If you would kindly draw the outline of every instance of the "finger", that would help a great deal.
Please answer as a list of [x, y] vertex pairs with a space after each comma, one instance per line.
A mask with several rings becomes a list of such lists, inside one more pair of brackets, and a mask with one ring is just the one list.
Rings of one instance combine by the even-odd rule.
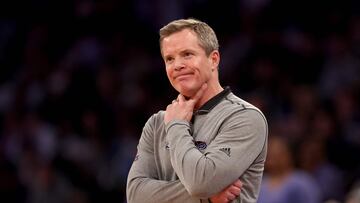
[[193, 97], [190, 99], [195, 103], [202, 97], [204, 93], [206, 88], [207, 88], [207, 84], [205, 82]]
[[242, 190], [238, 187], [236, 186], [232, 186], [230, 187], [229, 187], [228, 191], [237, 196], [240, 195], [241, 191]]
[[227, 199], [229, 200], [233, 200], [237, 197], [235, 195], [230, 192], [227, 192]]
[[223, 197], [219, 200], [222, 200], [220, 202], [228, 203], [229, 201], [227, 197]]
[[177, 98], [177, 100], [180, 102], [178, 103], [182, 103], [186, 101], [185, 97], [183, 95], [179, 94]]
[[232, 184], [240, 188], [242, 188], [243, 185], [241, 181], [239, 179], [237, 180]]

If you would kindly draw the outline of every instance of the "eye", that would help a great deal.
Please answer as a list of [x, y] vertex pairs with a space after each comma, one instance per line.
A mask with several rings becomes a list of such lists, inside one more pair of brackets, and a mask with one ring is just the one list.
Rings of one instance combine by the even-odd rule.
[[170, 63], [174, 60], [173, 57], [166, 57], [165, 60], [166, 63]]
[[192, 56], [193, 54], [190, 52], [185, 52], [184, 55], [187, 59], [188, 58]]

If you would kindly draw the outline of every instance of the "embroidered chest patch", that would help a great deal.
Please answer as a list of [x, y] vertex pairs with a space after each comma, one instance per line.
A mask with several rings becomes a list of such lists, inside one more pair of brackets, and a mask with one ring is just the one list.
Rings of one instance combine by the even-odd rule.
[[205, 142], [201, 141], [194, 141], [195, 146], [200, 150], [203, 150], [207, 148], [207, 144]]

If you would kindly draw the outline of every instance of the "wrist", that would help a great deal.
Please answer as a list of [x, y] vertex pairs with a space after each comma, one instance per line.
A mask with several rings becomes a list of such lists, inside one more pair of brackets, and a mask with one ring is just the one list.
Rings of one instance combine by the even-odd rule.
[[172, 120], [167, 123], [163, 123], [165, 124], [165, 131], [168, 135], [169, 132], [172, 128], [177, 126], [178, 125], [183, 126], [187, 126], [189, 129], [190, 125], [189, 122], [185, 120]]

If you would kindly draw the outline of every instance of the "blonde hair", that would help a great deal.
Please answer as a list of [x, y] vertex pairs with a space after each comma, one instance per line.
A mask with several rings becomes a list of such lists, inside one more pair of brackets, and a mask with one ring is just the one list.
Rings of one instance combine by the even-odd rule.
[[181, 19], [173, 21], [161, 28], [159, 34], [160, 32], [160, 40], [159, 38], [160, 46], [160, 50], [161, 48], [161, 44], [164, 38], [169, 36], [174, 33], [181, 31], [185, 29], [189, 29], [195, 33], [196, 34], [199, 41], [199, 45], [204, 49], [208, 57], [212, 51], [220, 49], [219, 48], [219, 46], [217, 38], [215, 33], [211, 27], [207, 24], [204, 22], [191, 18], [188, 19]]

